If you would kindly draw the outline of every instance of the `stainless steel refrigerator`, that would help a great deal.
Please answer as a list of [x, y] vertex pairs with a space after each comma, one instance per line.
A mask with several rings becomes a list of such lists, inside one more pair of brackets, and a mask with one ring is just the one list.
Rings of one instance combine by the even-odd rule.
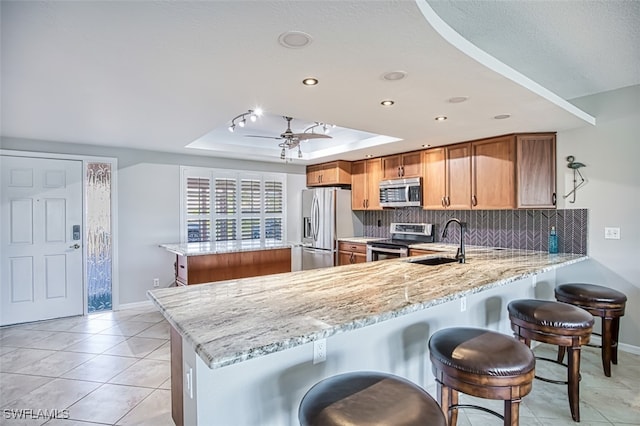
[[363, 231], [363, 224], [351, 209], [351, 190], [336, 188], [317, 188], [303, 190], [302, 197], [302, 269], [306, 270], [332, 266], [337, 263], [337, 238], [361, 236]]

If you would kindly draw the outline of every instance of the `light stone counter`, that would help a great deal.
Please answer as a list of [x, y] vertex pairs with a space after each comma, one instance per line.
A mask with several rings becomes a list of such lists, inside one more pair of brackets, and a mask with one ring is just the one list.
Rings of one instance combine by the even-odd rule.
[[339, 238], [338, 241], [342, 242], [346, 242], [360, 244], [365, 244], [371, 241], [376, 241], [385, 239], [386, 238], [376, 237], [342, 237], [344, 238]]
[[195, 256], [215, 254], [254, 251], [279, 249], [292, 247], [294, 244], [280, 242], [278, 243], [264, 243], [251, 241], [241, 242], [234, 241], [213, 243], [209, 242], [179, 243], [165, 244], [158, 245], [175, 254], [183, 256]]
[[[467, 264], [452, 263], [438, 266], [414, 265], [409, 261], [438, 255], [430, 255], [279, 274], [184, 287], [152, 290], [147, 293], [164, 316], [192, 347], [209, 368], [215, 369], [299, 346], [309, 342], [353, 330], [442, 304], [467, 295], [506, 285], [520, 279], [584, 260], [587, 256], [571, 254], [551, 254], [521, 250], [467, 247]], [[449, 256], [454, 256], [456, 245], [429, 244], [434, 249], [446, 251]]]

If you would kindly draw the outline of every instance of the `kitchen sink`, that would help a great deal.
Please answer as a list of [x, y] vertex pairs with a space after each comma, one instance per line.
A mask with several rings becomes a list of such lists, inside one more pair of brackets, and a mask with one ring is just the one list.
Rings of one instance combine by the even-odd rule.
[[442, 257], [433, 257], [435, 258], [430, 258], [418, 260], [412, 260], [408, 262], [411, 263], [426, 265], [440, 265], [449, 263], [458, 262], [458, 260], [454, 258]]

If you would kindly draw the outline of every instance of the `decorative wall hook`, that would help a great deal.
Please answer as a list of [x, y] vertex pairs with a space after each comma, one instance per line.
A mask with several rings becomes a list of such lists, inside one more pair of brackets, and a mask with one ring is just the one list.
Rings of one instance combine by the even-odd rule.
[[[573, 170], [573, 189], [562, 197], [565, 199], [572, 195], [573, 195], [572, 200], [569, 200], [569, 203], [575, 203], [576, 199], [576, 193], [577, 189], [583, 186], [586, 182], [579, 169], [587, 166], [583, 163], [574, 161], [575, 160], [574, 156], [566, 156], [566, 161], [568, 162], [567, 167]], [[580, 182], [577, 181], [578, 175], [580, 179]]]

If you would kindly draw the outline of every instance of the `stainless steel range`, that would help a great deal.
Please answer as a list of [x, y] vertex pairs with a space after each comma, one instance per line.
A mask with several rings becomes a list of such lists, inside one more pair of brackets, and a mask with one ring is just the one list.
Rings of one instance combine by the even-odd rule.
[[429, 243], [434, 241], [433, 230], [433, 225], [424, 223], [391, 223], [390, 229], [391, 239], [372, 241], [367, 244], [367, 261], [375, 261], [391, 258], [408, 257], [409, 245], [424, 243]]

